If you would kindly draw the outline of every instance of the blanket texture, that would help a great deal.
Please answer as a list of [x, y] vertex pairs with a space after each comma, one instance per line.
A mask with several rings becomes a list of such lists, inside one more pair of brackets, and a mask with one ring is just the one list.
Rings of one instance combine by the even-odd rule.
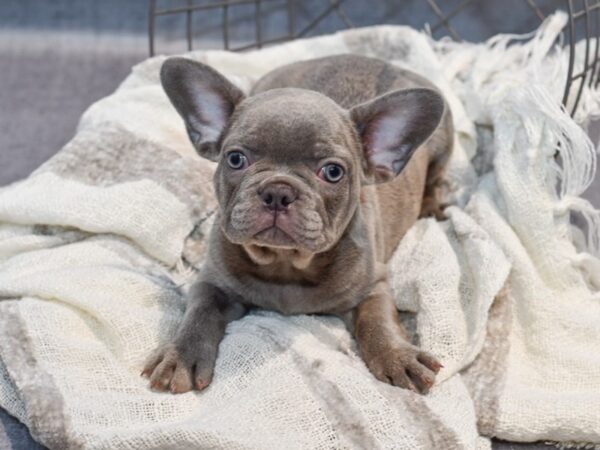
[[500, 36], [482, 44], [437, 42], [411, 28], [386, 26], [354, 30], [242, 54], [217, 51], [191, 53], [186, 56], [212, 65], [245, 90], [268, 70], [293, 61], [348, 52], [378, 57], [423, 74], [440, 87], [451, 105], [456, 125], [455, 150], [448, 175], [448, 221], [421, 220], [406, 234], [388, 267], [398, 306], [416, 341], [445, 364], [435, 387], [426, 397], [378, 382], [363, 364], [351, 337], [337, 318], [316, 316], [285, 317], [261, 310], [230, 324], [221, 346], [213, 383], [205, 392], [177, 395], [152, 393], [139, 374], [146, 354], [172, 336], [184, 310], [183, 292], [202, 262], [207, 234], [216, 206], [211, 187], [212, 164], [195, 156], [181, 121], [160, 87], [158, 75], [163, 56], [138, 64], [114, 94], [94, 104], [82, 117], [76, 136], [66, 147], [27, 179], [0, 190], [0, 404], [28, 426], [36, 440], [51, 448], [128, 448], [327, 449], [331, 448], [486, 449], [492, 436], [515, 441], [554, 440], [567, 445], [600, 444], [600, 214], [579, 196], [595, 175], [595, 151], [580, 125], [598, 112], [598, 93], [585, 85], [576, 122], [559, 106], [566, 75], [567, 54], [556, 41], [567, 20], [563, 13], [550, 17], [536, 33], [526, 37]]

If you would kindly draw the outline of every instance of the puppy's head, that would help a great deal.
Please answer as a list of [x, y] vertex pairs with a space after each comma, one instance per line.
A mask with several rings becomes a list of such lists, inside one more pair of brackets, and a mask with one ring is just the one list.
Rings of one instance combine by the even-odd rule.
[[348, 110], [343, 109], [326, 96], [313, 91], [292, 88], [274, 89], [246, 98], [240, 90], [212, 68], [183, 58], [171, 58], [164, 63], [161, 72], [162, 84], [169, 98], [184, 120], [190, 138], [200, 155], [218, 163], [214, 181], [221, 212], [222, 230], [231, 242], [245, 246], [259, 259], [262, 251], [279, 248], [308, 255], [328, 250], [339, 240], [351, 220], [359, 201], [361, 184], [389, 181], [401, 172], [416, 149], [433, 133], [443, 115], [444, 103], [439, 94], [429, 88], [395, 91]]

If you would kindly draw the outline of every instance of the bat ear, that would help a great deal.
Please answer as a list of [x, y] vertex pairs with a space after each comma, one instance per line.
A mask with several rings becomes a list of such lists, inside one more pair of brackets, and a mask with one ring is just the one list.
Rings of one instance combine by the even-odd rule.
[[441, 120], [445, 106], [443, 98], [434, 89], [418, 88], [395, 91], [356, 106], [350, 110], [351, 117], [360, 135], [367, 163], [369, 179], [377, 183], [389, 181], [399, 174], [407, 164], [414, 153], [434, 132]]
[[184, 58], [177, 57], [168, 59], [162, 65], [160, 75], [162, 86], [173, 105], [184, 120], [189, 137], [200, 155], [215, 162], [218, 158], [219, 149], [217, 143], [237, 104], [244, 99], [244, 94], [221, 74], [209, 66]]

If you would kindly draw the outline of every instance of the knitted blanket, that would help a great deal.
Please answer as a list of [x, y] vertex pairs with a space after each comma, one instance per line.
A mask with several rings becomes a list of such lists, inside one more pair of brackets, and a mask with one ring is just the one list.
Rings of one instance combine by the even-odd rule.
[[[195, 155], [180, 119], [160, 87], [158, 73], [164, 56], [139, 63], [115, 93], [91, 106], [81, 119], [76, 137], [27, 179], [0, 190], [0, 405], [27, 425], [35, 439], [51, 448], [118, 449], [122, 448], [327, 449], [334, 448], [489, 449], [492, 436], [514, 441], [554, 440], [567, 445], [600, 444], [600, 277], [599, 213], [579, 196], [595, 175], [595, 151], [580, 125], [599, 109], [598, 93], [585, 85], [575, 122], [559, 105], [566, 77], [567, 52], [555, 42], [567, 19], [560, 13], [549, 18], [537, 32], [526, 37], [500, 36], [481, 44], [436, 41], [407, 27], [385, 26], [354, 30], [242, 54], [215, 51], [190, 53], [185, 56], [211, 64], [247, 91], [257, 78], [277, 66], [298, 60], [349, 52], [382, 58], [426, 76], [444, 91], [455, 117], [455, 151], [448, 171], [448, 221], [419, 220], [403, 239], [388, 268], [396, 300], [415, 341], [445, 364], [433, 389], [426, 397], [379, 382], [368, 372], [340, 319], [324, 316], [284, 316], [260, 310], [230, 324], [220, 348], [213, 384], [205, 391], [177, 395], [153, 393], [139, 373], [146, 355], [173, 334], [184, 310], [183, 292], [202, 263], [209, 228], [216, 205], [211, 188], [212, 164]], [[583, 67], [582, 50], [575, 66]]]

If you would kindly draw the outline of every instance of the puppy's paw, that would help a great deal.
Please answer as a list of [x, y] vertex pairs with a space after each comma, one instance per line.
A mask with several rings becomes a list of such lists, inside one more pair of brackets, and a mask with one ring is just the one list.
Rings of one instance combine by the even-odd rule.
[[367, 360], [367, 365], [376, 378], [381, 381], [419, 393], [426, 394], [433, 385], [435, 380], [435, 376], [443, 366], [431, 355], [410, 344], [406, 343], [397, 346], [381, 353]]
[[419, 218], [435, 217], [435, 219], [439, 221], [443, 221], [448, 219], [447, 215], [444, 212], [444, 208], [449, 205], [440, 204], [436, 198], [429, 196], [423, 198], [420, 215], [419, 214]]
[[207, 387], [212, 379], [215, 361], [210, 352], [202, 352], [197, 349], [186, 348], [175, 344], [168, 344], [154, 351], [146, 361], [141, 375], [150, 379], [150, 388], [160, 392], [169, 391], [174, 394], [185, 393], [194, 389], [201, 390]]

